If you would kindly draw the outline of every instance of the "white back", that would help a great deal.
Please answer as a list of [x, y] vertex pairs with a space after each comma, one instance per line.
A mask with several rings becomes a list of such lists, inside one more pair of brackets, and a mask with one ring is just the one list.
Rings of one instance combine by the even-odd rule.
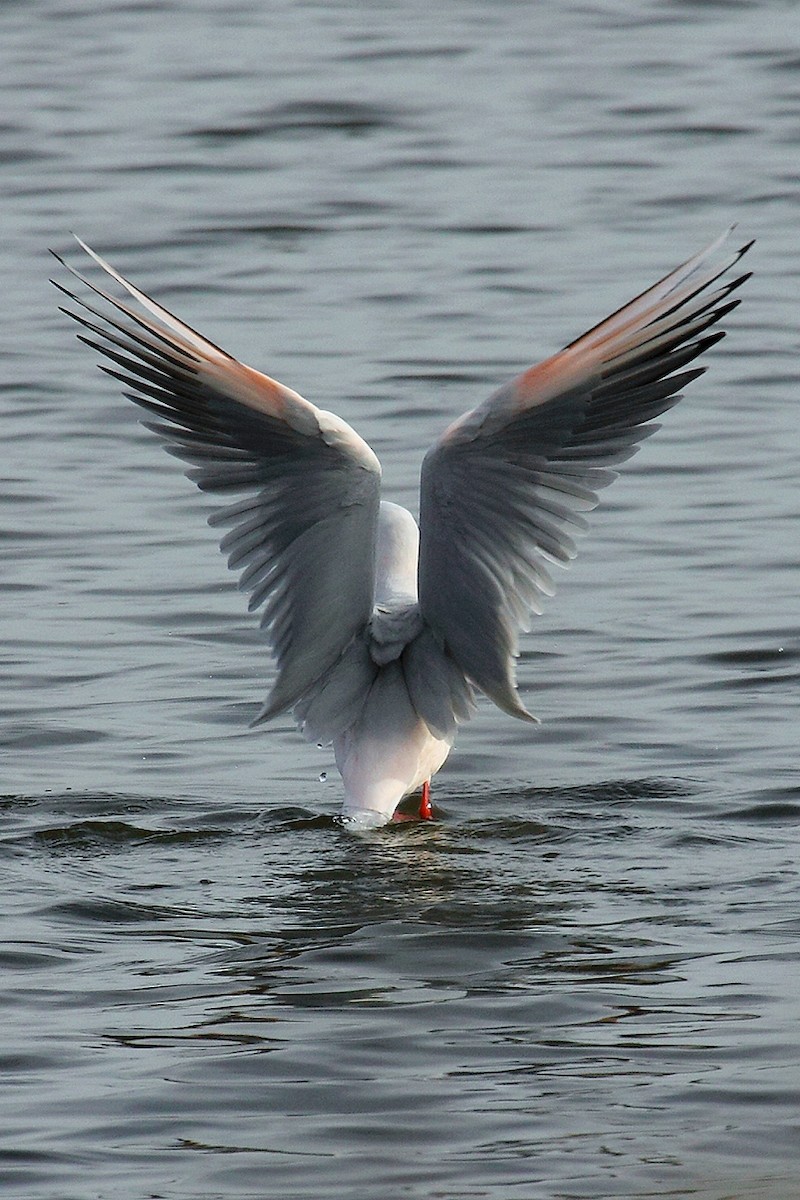
[[377, 537], [374, 604], [384, 607], [417, 603], [417, 575], [419, 544], [419, 529], [411, 513], [401, 506], [383, 500], [380, 504]]

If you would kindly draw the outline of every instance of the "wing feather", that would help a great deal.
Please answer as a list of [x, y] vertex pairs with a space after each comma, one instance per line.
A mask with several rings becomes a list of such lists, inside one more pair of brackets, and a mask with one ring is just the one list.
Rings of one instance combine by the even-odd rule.
[[56, 257], [96, 299], [93, 303], [55, 282], [60, 291], [80, 308], [63, 308], [83, 329], [78, 338], [105, 358], [102, 370], [125, 386], [126, 395], [149, 414], [143, 424], [165, 442], [167, 451], [189, 464], [187, 473], [200, 489], [214, 494], [245, 493], [242, 498], [213, 514], [210, 524], [232, 526], [221, 542], [231, 568], [241, 570], [240, 587], [251, 592], [250, 610], [264, 606], [262, 623], [267, 629], [279, 669], [275, 685], [258, 719], [265, 719], [292, 705], [329, 672], [370, 619], [373, 600], [375, 551], [380, 489], [380, 464], [369, 446], [347, 424], [276, 381], [241, 363], [151, 299], [79, 239], [89, 257], [139, 305], [121, 300]]
[[481, 405], [455, 421], [425, 456], [421, 476], [419, 602], [423, 619], [464, 674], [506, 712], [530, 720], [517, 695], [514, 670], [518, 633], [530, 612], [540, 612], [542, 597], [553, 593], [547, 564], [567, 565], [577, 551], [572, 535], [586, 528], [582, 514], [597, 506], [597, 492], [617, 477], [613, 468], [636, 452], [639, 443], [659, 427], [653, 421], [679, 400], [679, 391], [705, 370], [688, 366], [725, 335], [720, 329], [708, 332], [740, 303], [730, 296], [749, 276], [730, 276], [749, 244], [720, 261], [725, 235], [556, 354], [512, 380]]

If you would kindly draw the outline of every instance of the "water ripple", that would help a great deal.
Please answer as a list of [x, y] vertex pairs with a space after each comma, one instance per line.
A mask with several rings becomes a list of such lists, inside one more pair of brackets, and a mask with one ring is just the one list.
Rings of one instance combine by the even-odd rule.
[[[789, 23], [749, 3], [594, 4], [326, 5], [44, 2], [0, 7], [6, 364], [0, 395], [6, 453], [0, 488], [2, 995], [0, 1186], [19, 1200], [70, 1197], [338, 1200], [386, 1196], [536, 1200], [682, 1196], [784, 1200], [797, 1193], [798, 686], [796, 245], [797, 63]], [[201, 503], [72, 340], [49, 290], [46, 246], [64, 249], [72, 227], [218, 343], [350, 421], [381, 453], [387, 497], [415, 506], [420, 458], [444, 427], [518, 371], [562, 345], [736, 219], [754, 246], [754, 274], [707, 371], [606, 496], [573, 570], [521, 649], [520, 689], [543, 723], [535, 731], [483, 705], [434, 787], [435, 817], [357, 836], [337, 820], [340, 797], [330, 752], [303, 744], [287, 719], [255, 734], [246, 725], [270, 685], [268, 656], [223, 568]]]

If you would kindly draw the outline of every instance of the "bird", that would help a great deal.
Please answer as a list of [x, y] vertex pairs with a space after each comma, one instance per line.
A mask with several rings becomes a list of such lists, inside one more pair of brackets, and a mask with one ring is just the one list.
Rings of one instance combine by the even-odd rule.
[[419, 819], [433, 818], [429, 783], [450, 754], [457, 728], [474, 714], [478, 692], [515, 719], [537, 722], [519, 697], [515, 667], [520, 635], [554, 590], [551, 567], [569, 565], [590, 512], [618, 469], [659, 426], [654, 422], [706, 368], [691, 364], [725, 335], [719, 324], [741, 301], [732, 294], [751, 276], [736, 269], [752, 241], [731, 252], [727, 232], [561, 350], [500, 385], [487, 400], [455, 419], [427, 451], [421, 465], [418, 522], [409, 510], [381, 498], [381, 465], [373, 450], [347, 422], [223, 350], [140, 290], [78, 237], [97, 283], [52, 251], [71, 279], [52, 281], [70, 304], [60, 309], [79, 323], [78, 339], [102, 356], [99, 365], [143, 411], [142, 423], [159, 437], [200, 489], [224, 500], [208, 522], [226, 530], [220, 544], [254, 612], [259, 610], [275, 665], [274, 682], [253, 726], [290, 710], [307, 740], [332, 746], [344, 788], [340, 821], [361, 831], [400, 819], [400, 801], [419, 795]]

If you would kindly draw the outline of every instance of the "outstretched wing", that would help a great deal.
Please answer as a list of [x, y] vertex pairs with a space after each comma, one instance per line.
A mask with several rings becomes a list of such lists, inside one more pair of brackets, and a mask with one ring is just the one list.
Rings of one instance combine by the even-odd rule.
[[598, 504], [596, 492], [617, 477], [612, 467], [635, 454], [639, 442], [657, 429], [652, 420], [677, 402], [679, 390], [703, 372], [703, 368], [683, 369], [725, 334], [711, 329], [739, 303], [729, 295], [749, 276], [729, 274], [750, 246], [719, 260], [724, 236], [561, 351], [506, 384], [485, 403], [456, 420], [426, 455], [421, 474], [419, 599], [422, 615], [465, 674], [504, 711], [531, 720], [518, 697], [513, 669], [519, 629], [554, 589], [548, 566], [553, 562], [566, 566], [576, 553], [573, 535], [587, 528], [583, 514]]
[[340, 418], [315, 406], [281, 384], [237, 361], [138, 290], [84, 243], [79, 243], [89, 256], [138, 303], [136, 307], [113, 296], [55, 257], [104, 304], [99, 308], [55, 283], [83, 312], [64, 310], [87, 331], [77, 336], [114, 365], [101, 368], [133, 390], [125, 394], [151, 415], [144, 424], [164, 439], [169, 452], [193, 465], [187, 473], [203, 491], [244, 496], [213, 514], [210, 524], [233, 526], [220, 542], [231, 568], [241, 570], [240, 587], [250, 592], [250, 611], [263, 607], [262, 625], [267, 627], [278, 667], [277, 681], [258, 720], [264, 720], [290, 706], [335, 662], [370, 617], [373, 601], [375, 550], [380, 488], [380, 464], [369, 446]]

